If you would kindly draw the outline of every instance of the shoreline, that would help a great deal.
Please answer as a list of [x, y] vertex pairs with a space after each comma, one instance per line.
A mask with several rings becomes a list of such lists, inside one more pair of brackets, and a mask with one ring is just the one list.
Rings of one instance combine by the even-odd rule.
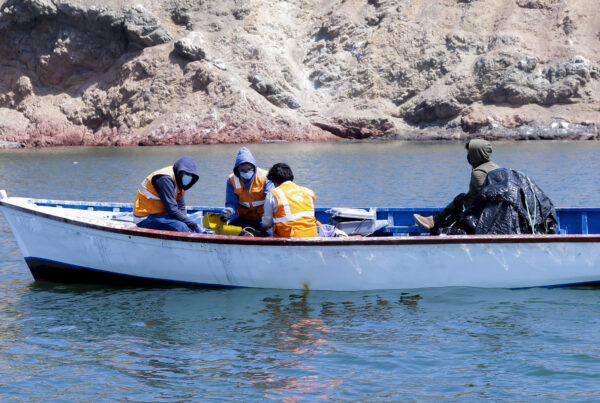
[[547, 125], [537, 123], [525, 125], [515, 128], [510, 128], [494, 125], [490, 125], [480, 129], [473, 133], [460, 130], [432, 126], [407, 132], [380, 136], [374, 136], [362, 138], [352, 138], [329, 135], [321, 138], [317, 136], [299, 136], [293, 136], [289, 139], [281, 138], [254, 141], [258, 136], [249, 141], [243, 137], [236, 141], [232, 141], [230, 136], [224, 136], [223, 142], [213, 137], [208, 139], [172, 136], [159, 141], [146, 141], [140, 140], [134, 141], [126, 136], [111, 136], [110, 142], [105, 139], [90, 139], [74, 142], [68, 138], [63, 141], [56, 141], [56, 137], [50, 142], [43, 141], [43, 137], [32, 141], [31, 137], [22, 141], [14, 141], [0, 140], [0, 150], [40, 149], [53, 148], [121, 147], [176, 146], [183, 146], [217, 144], [254, 144], [319, 142], [376, 142], [395, 141], [418, 142], [441, 142], [464, 141], [476, 138], [481, 138], [492, 141], [600, 141], [600, 127], [594, 124], [588, 125], [576, 125], [565, 122], [553, 122]]

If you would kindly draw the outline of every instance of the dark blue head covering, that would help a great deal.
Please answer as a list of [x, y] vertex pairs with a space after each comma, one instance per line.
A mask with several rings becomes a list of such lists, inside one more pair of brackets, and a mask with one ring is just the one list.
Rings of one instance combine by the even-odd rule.
[[[175, 162], [173, 166], [174, 172], [177, 182], [177, 186], [182, 189], [186, 190], [192, 187], [199, 178], [198, 172], [196, 164], [194, 160], [191, 156], [185, 156], [180, 158]], [[181, 182], [181, 176], [184, 174], [188, 174], [192, 176], [192, 180], [189, 185], [184, 187]]]

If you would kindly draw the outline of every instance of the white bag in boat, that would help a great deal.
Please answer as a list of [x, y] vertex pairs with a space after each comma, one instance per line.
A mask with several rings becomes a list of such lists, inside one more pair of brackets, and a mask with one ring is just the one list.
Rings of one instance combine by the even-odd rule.
[[376, 210], [372, 208], [368, 210], [352, 208], [340, 208], [332, 208], [326, 211], [328, 213], [332, 215], [329, 220], [329, 224], [333, 225], [335, 228], [343, 231], [349, 235], [368, 235], [388, 225], [389, 224], [388, 220], [376, 220]]

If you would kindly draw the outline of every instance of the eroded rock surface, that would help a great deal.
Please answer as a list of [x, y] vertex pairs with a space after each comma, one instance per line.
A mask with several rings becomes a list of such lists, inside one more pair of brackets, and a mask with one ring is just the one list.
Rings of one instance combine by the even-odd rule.
[[597, 0], [515, 0], [503, 2], [492, 0], [427, 0], [405, 1], [375, 0], [290, 0], [282, 3], [265, 0], [107, 0], [100, 6], [91, 0], [6, 0], [0, 8], [0, 146], [182, 144], [284, 140], [319, 140], [345, 138], [451, 139], [483, 135], [489, 138], [597, 138], [600, 125], [600, 14], [589, 11], [597, 9]]
[[506, 103], [513, 105], [535, 104], [550, 105], [561, 103], [572, 103], [582, 96], [580, 89], [585, 87], [592, 79], [600, 78], [600, 69], [581, 56], [556, 61], [548, 66], [537, 70], [538, 59], [534, 57], [526, 57], [505, 71], [493, 90], [489, 94], [490, 101], [497, 104]]

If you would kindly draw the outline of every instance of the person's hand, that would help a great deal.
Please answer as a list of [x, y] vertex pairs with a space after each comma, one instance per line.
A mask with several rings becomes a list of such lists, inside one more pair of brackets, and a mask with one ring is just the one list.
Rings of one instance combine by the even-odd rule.
[[219, 216], [219, 219], [222, 221], [226, 222], [232, 217], [233, 213], [233, 209], [229, 207], [227, 207], [222, 210]]

